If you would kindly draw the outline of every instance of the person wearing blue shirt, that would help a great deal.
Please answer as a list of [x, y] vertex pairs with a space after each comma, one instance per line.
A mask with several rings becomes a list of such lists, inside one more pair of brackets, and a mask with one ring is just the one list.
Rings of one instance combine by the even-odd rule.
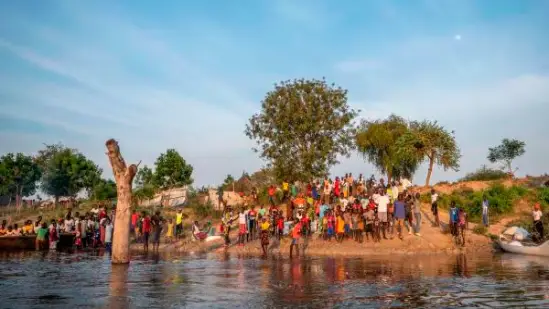
[[394, 216], [396, 220], [397, 229], [398, 235], [400, 239], [403, 239], [402, 234], [402, 229], [404, 224], [404, 220], [406, 216], [404, 197], [402, 193], [398, 195], [397, 199], [394, 203]]
[[452, 201], [451, 203], [451, 207], [449, 211], [449, 219], [451, 234], [454, 236], [458, 235], [457, 234], [457, 225], [459, 220], [458, 215], [458, 209], [457, 209], [455, 201]]

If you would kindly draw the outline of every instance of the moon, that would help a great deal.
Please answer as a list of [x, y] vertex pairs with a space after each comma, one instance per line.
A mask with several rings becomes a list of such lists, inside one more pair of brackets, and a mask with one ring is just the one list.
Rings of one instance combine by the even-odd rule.
[[458, 34], [454, 36], [454, 38], [456, 41], [460, 41], [462, 37], [460, 37], [462, 36]]

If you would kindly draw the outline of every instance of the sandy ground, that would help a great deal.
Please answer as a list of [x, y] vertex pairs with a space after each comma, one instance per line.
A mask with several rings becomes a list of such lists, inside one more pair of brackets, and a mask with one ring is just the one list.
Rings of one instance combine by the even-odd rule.
[[[300, 255], [327, 256], [360, 256], [398, 254], [396, 255], [422, 255], [468, 253], [490, 253], [494, 250], [492, 242], [488, 237], [471, 233], [472, 226], [466, 233], [466, 246], [456, 245], [451, 236], [446, 232], [448, 215], [441, 211], [441, 227], [433, 227], [432, 215], [428, 211], [428, 205], [423, 205], [423, 217], [421, 229], [421, 236], [409, 235], [405, 228], [402, 241], [395, 234], [393, 239], [383, 239], [378, 243], [365, 239], [362, 244], [348, 238], [340, 243], [334, 240], [330, 241], [321, 240], [317, 234], [301, 240]], [[259, 239], [249, 242], [242, 246], [237, 245], [237, 234], [234, 230], [231, 234], [231, 245], [225, 249], [223, 240], [211, 242], [192, 242], [188, 238], [169, 244], [161, 244], [159, 250], [165, 252], [199, 253], [212, 252], [224, 252], [257, 255], [263, 255]], [[291, 237], [284, 237], [279, 241], [272, 237], [268, 249], [268, 255], [289, 255]], [[142, 244], [132, 244], [132, 251], [143, 251]]]
[[[302, 240], [300, 254], [311, 255], [336, 256], [356, 256], [397, 254], [401, 255], [422, 254], [438, 254], [443, 253], [450, 254], [468, 252], [493, 252], [493, 247], [492, 242], [488, 237], [475, 234], [468, 230], [466, 233], [466, 242], [465, 246], [459, 246], [455, 244], [450, 234], [442, 232], [447, 228], [447, 224], [443, 222], [441, 227], [433, 227], [431, 215], [423, 210], [423, 217], [421, 229], [421, 236], [409, 235], [405, 227], [402, 241], [396, 236], [392, 239], [382, 239], [379, 243], [365, 240], [362, 244], [350, 239], [344, 241], [339, 243], [334, 240], [330, 241], [319, 239], [318, 235], [314, 235], [308, 238]], [[271, 238], [268, 250], [268, 254], [279, 254], [284, 255], [289, 254], [291, 238], [285, 236], [281, 241]], [[256, 240], [243, 246], [233, 246], [227, 250], [230, 252], [235, 252], [253, 254], [263, 254], [259, 240]]]

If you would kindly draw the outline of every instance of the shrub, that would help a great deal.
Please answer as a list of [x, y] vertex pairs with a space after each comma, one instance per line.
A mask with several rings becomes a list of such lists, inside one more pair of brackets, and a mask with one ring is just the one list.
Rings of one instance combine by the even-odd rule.
[[536, 191], [536, 200], [538, 201], [545, 206], [548, 205], [549, 205], [549, 188], [538, 188]]
[[215, 211], [213, 205], [210, 200], [209, 202], [203, 203], [196, 202], [189, 204], [189, 205], [191, 209], [193, 209], [195, 215], [200, 218], [204, 218], [208, 216], [213, 216]]
[[466, 174], [466, 176], [459, 180], [462, 181], [487, 181], [504, 179], [508, 177], [507, 173], [501, 170], [493, 169], [486, 167], [486, 165], [483, 165], [482, 167], [473, 172]]
[[490, 205], [491, 213], [496, 214], [505, 214], [513, 211], [514, 203], [520, 198], [526, 195], [528, 191], [526, 188], [518, 186], [514, 186], [507, 188], [503, 185], [499, 183], [495, 183], [490, 187], [482, 191], [474, 191], [470, 188], [463, 188], [455, 191], [451, 194], [447, 195], [440, 195], [439, 204], [442, 208], [448, 208], [452, 201], [455, 202], [458, 207], [463, 207], [468, 214], [469, 218], [474, 220], [480, 218], [482, 211], [482, 202], [485, 195], [488, 200]]
[[473, 231], [473, 233], [481, 235], [486, 235], [487, 231], [488, 231], [487, 229], [484, 225], [480, 225], [480, 224], [474, 227], [472, 231]]

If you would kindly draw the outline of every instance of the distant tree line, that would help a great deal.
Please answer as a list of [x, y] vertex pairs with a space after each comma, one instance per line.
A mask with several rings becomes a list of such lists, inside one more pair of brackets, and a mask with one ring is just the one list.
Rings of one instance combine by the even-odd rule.
[[[34, 195], [39, 188], [46, 194], [53, 197], [56, 202], [62, 197], [75, 198], [80, 193], [85, 193], [88, 198], [99, 200], [113, 199], [117, 197], [116, 185], [113, 180], [103, 178], [101, 168], [76, 149], [70, 148], [60, 144], [46, 145], [34, 155], [28, 155], [21, 153], [7, 153], [0, 157], [0, 196], [7, 196], [12, 200], [18, 201], [22, 198]], [[137, 198], [149, 198], [154, 196], [155, 190], [187, 185], [193, 182], [192, 175], [193, 169], [175, 149], [168, 149], [165, 153], [161, 154], [156, 161], [154, 171], [146, 166], [139, 170], [135, 182], [136, 188], [135, 192]]]

